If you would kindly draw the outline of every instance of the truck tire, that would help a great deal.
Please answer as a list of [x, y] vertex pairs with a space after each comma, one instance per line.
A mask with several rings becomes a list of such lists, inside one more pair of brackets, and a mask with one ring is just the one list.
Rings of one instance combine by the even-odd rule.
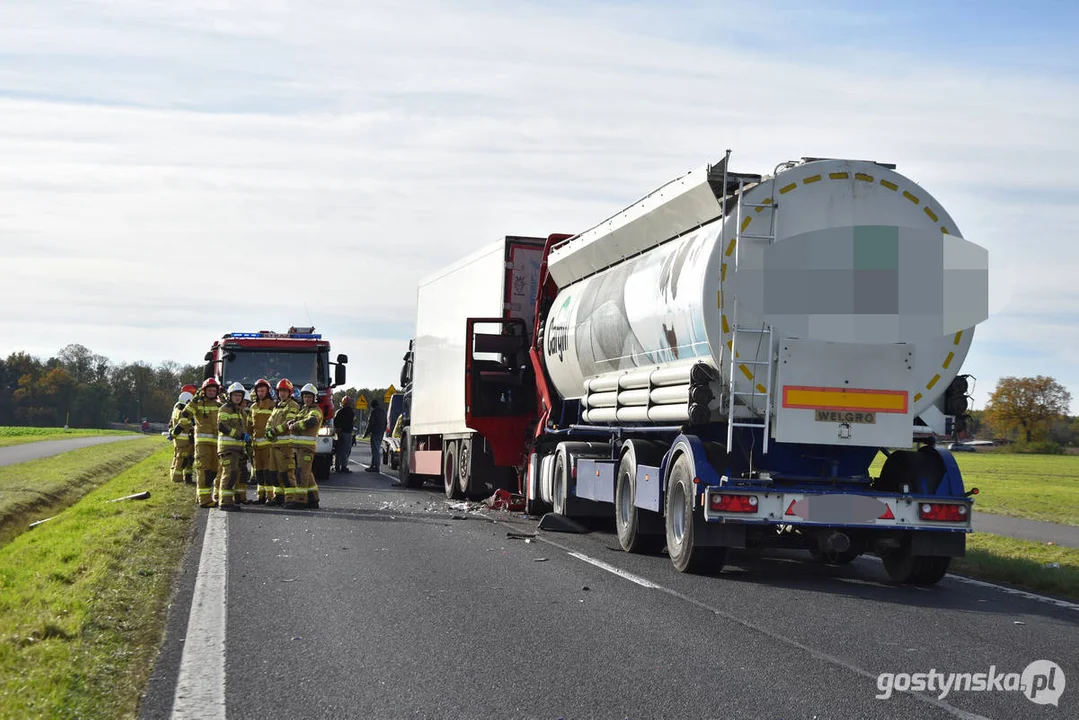
[[893, 582], [923, 586], [933, 585], [940, 581], [947, 573], [952, 558], [945, 556], [915, 556], [905, 549], [886, 551], [880, 555], [886, 571]]
[[656, 554], [662, 549], [665, 538], [660, 532], [646, 532], [641, 526], [648, 523], [642, 516], [644, 511], [634, 505], [635, 489], [637, 473], [636, 453], [630, 448], [623, 455], [618, 467], [615, 485], [615, 516], [617, 535], [622, 549], [627, 552], [642, 554]]
[[410, 438], [407, 431], [402, 434], [401, 445], [402, 451], [400, 463], [399, 476], [400, 482], [402, 487], [413, 489], [417, 489], [422, 487], [424, 483], [424, 477], [412, 475], [408, 461], [408, 449], [410, 446]]
[[697, 519], [693, 507], [695, 489], [691, 464], [684, 454], [680, 454], [671, 467], [665, 502], [666, 543], [670, 559], [676, 570], [683, 573], [706, 574], [718, 573], [726, 562], [727, 547], [708, 547], [697, 545], [694, 540]]
[[565, 453], [556, 451], [552, 476], [552, 512], [558, 515], [567, 516], [569, 504], [568, 492], [569, 474], [566, 464], [567, 457]]
[[448, 442], [445, 447], [443, 459], [443, 470], [442, 475], [445, 495], [447, 499], [456, 500], [464, 499], [464, 494], [460, 488], [460, 484], [458, 480], [457, 449], [457, 444], [453, 442]]

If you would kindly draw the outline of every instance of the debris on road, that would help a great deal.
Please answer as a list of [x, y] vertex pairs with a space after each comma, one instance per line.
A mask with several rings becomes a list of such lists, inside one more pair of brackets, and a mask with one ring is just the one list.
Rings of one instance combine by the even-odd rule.
[[530, 539], [536, 537], [536, 533], [527, 533], [515, 532], [511, 531], [506, 533], [506, 538], [517, 539]]
[[474, 512], [485, 508], [485, 505], [482, 503], [467, 501], [449, 503], [449, 507], [454, 510], [469, 512]]
[[502, 510], [510, 512], [520, 512], [525, 510], [525, 498], [523, 495], [511, 493], [503, 489], [498, 489], [485, 502], [486, 507], [496, 510]]
[[50, 520], [54, 519], [59, 516], [54, 516], [47, 518], [34, 522], [29, 525], [29, 528], [32, 529], [39, 525], [40, 525]]
[[127, 500], [142, 500], [150, 498], [151, 494], [148, 490], [143, 492], [137, 493], [107, 501], [107, 503], [112, 503]]
[[548, 558], [544, 557], [539, 557], [541, 558], [534, 558], [533, 562], [541, 562], [548, 561]]
[[582, 534], [586, 534], [590, 532], [585, 526], [567, 517], [553, 513], [547, 513], [541, 519], [538, 527], [542, 530], [557, 532], [561, 532]]

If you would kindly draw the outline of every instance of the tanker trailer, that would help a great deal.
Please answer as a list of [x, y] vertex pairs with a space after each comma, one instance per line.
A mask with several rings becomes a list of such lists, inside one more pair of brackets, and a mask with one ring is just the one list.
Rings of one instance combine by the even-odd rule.
[[[791, 547], [807, 549], [821, 562], [847, 563], [864, 553], [878, 554], [893, 581], [932, 585], [945, 575], [951, 558], [964, 555], [972, 504], [953, 456], [930, 440], [915, 451], [913, 439], [921, 430], [944, 434], [953, 416], [965, 412], [965, 376], [959, 375], [977, 324], [988, 317], [987, 251], [963, 238], [955, 221], [932, 195], [889, 165], [864, 161], [808, 158], [783, 164], [768, 176], [729, 172], [730, 151], [720, 163], [685, 174], [583, 234], [548, 241], [541, 277], [531, 355], [536, 372], [538, 420], [522, 482], [530, 508], [572, 516], [614, 514], [620, 545], [628, 552], [656, 552], [665, 546], [677, 571], [716, 571], [724, 566], [728, 548]], [[878, 478], [868, 470], [879, 450], [888, 456]]]

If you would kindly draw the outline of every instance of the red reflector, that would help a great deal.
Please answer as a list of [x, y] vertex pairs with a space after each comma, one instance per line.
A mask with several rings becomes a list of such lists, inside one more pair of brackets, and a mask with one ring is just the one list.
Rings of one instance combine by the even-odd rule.
[[919, 507], [919, 512], [921, 519], [925, 520], [940, 521], [961, 522], [966, 520], [968, 515], [966, 505], [950, 504], [921, 503]]
[[758, 500], [756, 496], [750, 495], [738, 495], [724, 494], [722, 495], [713, 495], [711, 499], [711, 508], [716, 511], [727, 512], [753, 513], [757, 512], [758, 506]]
[[792, 501], [785, 512], [785, 515], [789, 515], [791, 516], [795, 515], [793, 508], [796, 502], [797, 501]]
[[896, 519], [889, 505], [886, 504], [886, 511], [877, 519]]

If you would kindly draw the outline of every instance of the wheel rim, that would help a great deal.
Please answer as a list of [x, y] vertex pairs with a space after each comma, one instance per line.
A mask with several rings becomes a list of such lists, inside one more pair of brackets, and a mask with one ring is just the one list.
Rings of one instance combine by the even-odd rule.
[[618, 514], [618, 520], [621, 527], [628, 528], [630, 521], [632, 510], [631, 496], [629, 478], [628, 474], [622, 473], [619, 478], [618, 493], [619, 491]]
[[553, 491], [553, 502], [556, 507], [560, 509], [564, 508], [564, 503], [563, 498], [565, 497], [564, 464], [560, 454], [556, 460], [556, 465], [554, 470]]
[[444, 485], [447, 495], [451, 495], [454, 493], [456, 482], [455, 467], [456, 469], [455, 458], [452, 448], [446, 452], [449, 456], [446, 465], [446, 471], [444, 474]]
[[462, 489], [466, 493], [471, 490], [470, 486], [471, 480], [469, 471], [470, 467], [469, 462], [469, 446], [463, 443], [459, 451], [459, 456], [457, 470], [457, 476]]
[[671, 528], [674, 541], [681, 546], [685, 538], [687, 525], [685, 516], [686, 496], [685, 490], [681, 483], [673, 483], [670, 489], [672, 508], [673, 511], [670, 518]]

